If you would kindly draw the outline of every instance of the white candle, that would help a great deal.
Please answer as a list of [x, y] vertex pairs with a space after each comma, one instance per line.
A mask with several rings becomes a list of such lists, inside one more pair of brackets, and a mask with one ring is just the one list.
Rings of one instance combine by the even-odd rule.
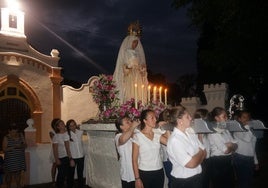
[[135, 84], [134, 87], [134, 91], [135, 99], [134, 97], [135, 101], [135, 107], [137, 110], [138, 106], [137, 103], [138, 105], [137, 97], [137, 84]]
[[159, 101], [162, 102], [162, 87], [160, 87], [159, 90]]
[[151, 90], [151, 86], [149, 84], [148, 88], [147, 101], [149, 105], [150, 101], [150, 96], [151, 98], [150, 94]]
[[156, 88], [157, 90], [156, 86], [154, 86], [153, 93], [153, 101], [156, 101]]
[[144, 85], [142, 85], [141, 88], [141, 95], [142, 105], [144, 105]]
[[164, 95], [165, 105], [167, 105], [167, 89], [164, 90]]

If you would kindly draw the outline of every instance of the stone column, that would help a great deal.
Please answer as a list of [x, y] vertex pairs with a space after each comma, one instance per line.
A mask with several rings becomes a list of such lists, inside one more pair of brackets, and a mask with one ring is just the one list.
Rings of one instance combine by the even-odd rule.
[[27, 123], [28, 127], [24, 130], [25, 135], [25, 139], [27, 146], [27, 147], [31, 147], [36, 146], [36, 130], [33, 126], [34, 122], [33, 119], [28, 119], [26, 123]]
[[121, 188], [120, 165], [118, 159], [114, 140], [115, 136], [116, 128], [114, 124], [82, 124], [79, 129], [86, 131], [88, 135], [88, 147], [86, 153], [85, 167], [86, 173], [86, 184], [92, 187], [105, 188], [109, 187], [110, 188]]
[[[36, 129], [33, 127], [34, 121], [33, 119], [28, 119], [26, 122], [28, 126], [24, 131], [25, 135], [25, 140], [28, 148], [36, 146]], [[26, 163], [26, 167], [27, 169], [24, 175], [24, 183], [25, 185], [29, 185], [30, 181], [30, 168], [31, 170], [30, 163], [30, 154], [26, 149], [25, 155]]]

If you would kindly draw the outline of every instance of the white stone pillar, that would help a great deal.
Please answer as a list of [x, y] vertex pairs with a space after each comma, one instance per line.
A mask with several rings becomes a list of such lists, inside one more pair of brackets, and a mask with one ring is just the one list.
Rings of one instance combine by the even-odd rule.
[[88, 135], [88, 145], [85, 162], [86, 174], [86, 184], [91, 187], [102, 188], [121, 188], [120, 166], [117, 155], [114, 138], [115, 138], [116, 128], [114, 124], [82, 124], [79, 129], [86, 131]]

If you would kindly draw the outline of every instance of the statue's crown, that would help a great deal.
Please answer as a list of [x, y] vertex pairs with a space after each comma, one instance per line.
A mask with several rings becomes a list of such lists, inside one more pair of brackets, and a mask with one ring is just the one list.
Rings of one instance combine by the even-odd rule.
[[130, 25], [128, 27], [128, 35], [141, 37], [142, 31], [142, 29], [139, 23], [139, 21], [134, 22], [130, 23]]

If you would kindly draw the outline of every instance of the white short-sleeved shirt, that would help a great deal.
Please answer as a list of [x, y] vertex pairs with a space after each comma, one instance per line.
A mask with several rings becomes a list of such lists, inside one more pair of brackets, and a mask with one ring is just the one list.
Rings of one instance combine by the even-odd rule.
[[157, 130], [152, 130], [154, 131], [154, 135], [153, 140], [151, 140], [145, 136], [142, 132], [138, 132], [134, 134], [133, 141], [134, 142], [139, 146], [139, 150], [138, 167], [140, 170], [147, 171], [158, 170], [163, 168], [163, 163], [161, 155], [160, 145], [160, 141], [161, 133]]
[[118, 133], [115, 137], [115, 141], [118, 153], [120, 157], [119, 159], [120, 165], [120, 169], [121, 179], [128, 182], [133, 181], [135, 181], [134, 173], [132, 165], [132, 138], [129, 139], [125, 144], [121, 145], [119, 145], [119, 139], [122, 134], [123, 133]]
[[201, 165], [199, 165], [195, 168], [188, 168], [184, 166], [191, 160], [193, 156], [199, 152], [199, 148], [204, 149], [204, 147], [200, 141], [199, 140], [196, 134], [192, 133], [184, 133], [177, 128], [175, 127], [173, 131], [168, 140], [167, 146], [167, 150], [169, 158], [172, 163], [173, 167], [171, 173], [172, 176], [176, 178], [188, 178], [201, 173], [202, 171]]
[[207, 153], [206, 158], [207, 160], [210, 156], [210, 144], [208, 138], [208, 134], [204, 134], [203, 133], [202, 138], [203, 143], [201, 144], [203, 144], [205, 148]]
[[76, 129], [75, 132], [75, 133], [72, 131], [70, 131], [71, 137], [73, 141], [70, 140], [70, 149], [72, 157], [73, 158], [75, 159], [84, 157], [84, 153], [83, 149], [82, 140], [83, 131], [81, 130]]
[[225, 144], [229, 142], [236, 143], [238, 142], [234, 139], [232, 137], [229, 131], [227, 130], [222, 131], [224, 132], [218, 133], [219, 132], [209, 134], [207, 135], [208, 137], [210, 148], [210, 157], [217, 156], [231, 155], [231, 153], [226, 154], [224, 153], [227, 149], [226, 145]]
[[[51, 145], [51, 151], [50, 152], [49, 159], [50, 163], [55, 163], [55, 161], [53, 152], [53, 148]], [[56, 134], [56, 132], [52, 129], [53, 130], [49, 131], [49, 135], [51, 133], [54, 135], [51, 140], [51, 143], [53, 143], [53, 138]]]
[[67, 154], [64, 142], [67, 141], [69, 141], [69, 134], [68, 136], [67, 132], [63, 133], [58, 133], [55, 135], [54, 136], [52, 140], [53, 144], [58, 144], [58, 157], [61, 158], [66, 157], [67, 155]]
[[[161, 144], [161, 149], [160, 147], [161, 151], [160, 149], [161, 153], [160, 151], [162, 160], [164, 162], [168, 161], [168, 158], [166, 146], [167, 145]], [[153, 130], [157, 132], [158, 130], [160, 134], [165, 134], [166, 132], [166, 130], [162, 130], [161, 128], [156, 128]]]
[[246, 156], [254, 157], [254, 160], [255, 164], [258, 164], [258, 160], [257, 159], [255, 150], [256, 138], [250, 130], [248, 125], [245, 125], [244, 128], [245, 128], [249, 131], [241, 132], [236, 132], [233, 134], [235, 139], [237, 140], [238, 147], [236, 151], [236, 153]]

